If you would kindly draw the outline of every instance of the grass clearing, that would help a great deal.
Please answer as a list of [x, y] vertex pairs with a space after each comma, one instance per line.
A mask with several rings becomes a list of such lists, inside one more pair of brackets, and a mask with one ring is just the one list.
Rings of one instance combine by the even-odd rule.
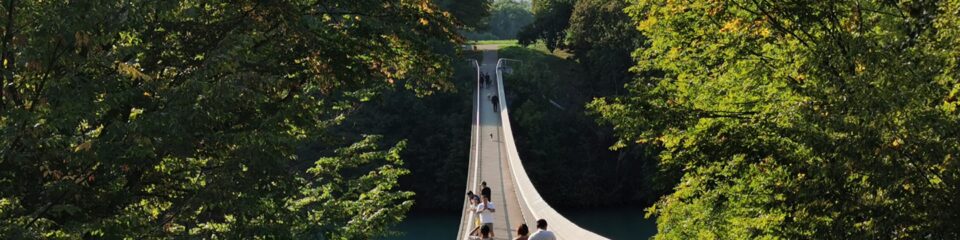
[[526, 47], [527, 48], [531, 49], [550, 55], [556, 56], [565, 59], [572, 55], [571, 54], [565, 51], [560, 50], [556, 50], [552, 52], [548, 50], [548, 49], [544, 43], [540, 41], [536, 43]]
[[519, 44], [517, 40], [513, 39], [509, 39], [507, 40], [490, 40], [472, 41], [468, 41], [468, 44], [473, 45], [497, 45], [501, 48], [512, 46], [518, 46]]
[[[471, 45], [497, 45], [502, 55], [504, 49], [513, 48], [523, 48], [535, 51], [547, 55], [551, 55], [563, 59], [569, 58], [572, 54], [561, 50], [549, 51], [544, 43], [540, 41], [534, 44], [525, 47], [520, 45], [518, 41], [514, 39], [508, 40], [492, 40], [470, 41], [467, 42], [467, 48]], [[477, 59], [482, 61], [482, 57], [479, 52], [467, 49], [464, 53], [465, 57], [470, 58]]]

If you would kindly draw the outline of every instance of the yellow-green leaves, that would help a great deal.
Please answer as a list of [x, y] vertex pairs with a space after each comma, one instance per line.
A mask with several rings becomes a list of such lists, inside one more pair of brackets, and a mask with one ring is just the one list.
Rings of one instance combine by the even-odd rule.
[[138, 68], [138, 64], [134, 64], [122, 62], [117, 64], [117, 70], [119, 73], [132, 79], [143, 80], [152, 80], [152, 77], [144, 73]]
[[698, 236], [708, 238], [955, 238], [960, 236], [956, 223], [960, 220], [956, 199], [959, 192], [943, 186], [960, 183], [960, 168], [948, 168], [943, 159], [955, 159], [960, 152], [960, 116], [956, 115], [958, 80], [960, 3], [956, 1], [708, 1], [638, 0], [628, 10], [638, 28], [649, 38], [650, 48], [637, 49], [638, 68], [651, 74], [636, 81], [630, 95], [611, 101], [595, 101], [595, 105], [628, 142], [641, 142], [653, 135], [666, 146], [660, 161], [666, 169], [683, 170], [683, 177], [674, 192], [648, 211], [658, 215], [659, 239], [684, 239]]
[[[409, 209], [411, 193], [395, 190], [397, 178], [406, 173], [396, 152], [377, 152], [371, 143], [347, 158], [332, 151], [360, 140], [360, 134], [339, 132], [335, 126], [355, 119], [355, 109], [393, 86], [385, 79], [392, 79], [422, 93], [451, 89], [448, 55], [436, 51], [457, 40], [454, 20], [426, 0], [377, 3], [340, 0], [317, 1], [132, 1], [11, 1], [0, 4], [0, 18], [6, 19], [1, 30], [3, 91], [0, 97], [0, 172], [0, 198], [15, 204], [0, 204], [0, 236], [11, 238], [240, 238], [332, 238], [367, 239], [382, 235]], [[333, 160], [321, 163], [323, 171], [308, 171], [312, 163], [323, 156]], [[310, 196], [316, 201], [292, 207], [287, 203]], [[369, 197], [354, 203], [361, 193]]]

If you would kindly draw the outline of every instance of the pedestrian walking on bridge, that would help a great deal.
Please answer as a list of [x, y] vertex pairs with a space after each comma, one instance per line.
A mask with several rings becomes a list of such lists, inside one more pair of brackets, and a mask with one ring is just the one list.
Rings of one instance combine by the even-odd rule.
[[491, 76], [489, 74], [485, 73], [484, 76], [486, 83], [487, 87], [491, 86], [492, 85]]
[[528, 240], [529, 236], [529, 230], [527, 225], [525, 224], [520, 224], [520, 225], [517, 230], [517, 237], [513, 240]]
[[537, 220], [537, 226], [538, 230], [531, 235], [528, 239], [529, 240], [556, 240], [556, 237], [554, 233], [548, 230], [547, 229], [547, 221], [544, 219], [541, 219]]
[[480, 186], [481, 188], [481, 196], [491, 199], [491, 189], [488, 187], [486, 182], [484, 181], [483, 181]]
[[[488, 227], [492, 230], [493, 229], [494, 219], [493, 213], [496, 211], [495, 206], [488, 196], [482, 196], [482, 203], [477, 205], [477, 212], [480, 216], [482, 227]], [[491, 238], [495, 237], [495, 235], [491, 230], [489, 237]]]

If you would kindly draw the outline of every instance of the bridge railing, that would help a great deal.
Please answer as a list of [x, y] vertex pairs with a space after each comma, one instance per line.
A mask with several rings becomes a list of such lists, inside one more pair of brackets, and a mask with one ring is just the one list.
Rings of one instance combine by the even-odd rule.
[[[479, 167], [480, 135], [480, 90], [480, 67], [477, 60], [472, 60], [477, 70], [475, 94], [476, 97], [474, 106], [471, 142], [471, 149], [472, 151], [470, 157], [466, 188], [464, 192], [464, 197], [467, 190], [475, 193], [479, 193], [477, 188], [476, 190]], [[469, 199], [465, 198], [465, 200], [457, 239], [466, 239], [468, 233], [474, 226], [475, 212], [469, 210]]]
[[[521, 208], [523, 208], [533, 216], [523, 216], [534, 221], [538, 219], [545, 219], [548, 223], [548, 230], [552, 231], [557, 235], [558, 239], [574, 239], [579, 240], [608, 239], [590, 231], [582, 228], [564, 217], [550, 206], [541, 196], [530, 180], [524, 168], [519, 156], [514, 139], [507, 106], [507, 101], [504, 89], [501, 65], [504, 59], [500, 59], [497, 64], [496, 73], [497, 88], [499, 99], [499, 105], [504, 143], [516, 191]], [[536, 226], [529, 226], [533, 232]]]

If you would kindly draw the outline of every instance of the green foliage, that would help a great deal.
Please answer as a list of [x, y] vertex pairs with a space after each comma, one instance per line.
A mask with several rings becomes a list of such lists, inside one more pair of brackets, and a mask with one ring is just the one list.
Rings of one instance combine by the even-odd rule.
[[490, 17], [492, 0], [431, 0], [440, 7], [451, 14], [456, 19], [467, 29], [473, 30], [486, 29], [487, 27], [485, 18]]
[[569, 21], [576, 0], [534, 0], [532, 7], [532, 11], [534, 14], [534, 20], [532, 24], [526, 26], [517, 34], [517, 38], [522, 45], [529, 45], [540, 41], [544, 42], [550, 51], [561, 48], [566, 35], [566, 30], [569, 25]]
[[652, 144], [664, 147], [659, 162], [665, 174], [683, 174], [675, 190], [648, 211], [658, 217], [658, 239], [830, 238], [881, 239], [960, 239], [960, 188], [960, 138], [960, 117], [957, 110], [960, 46], [960, 1], [768, 1], [762, 0], [696, 1], [634, 0], [628, 12], [648, 39], [649, 48], [637, 49], [637, 70], [648, 74], [629, 85], [630, 95], [596, 100], [590, 107], [615, 127], [623, 145]]
[[518, 147], [528, 173], [540, 193], [555, 207], [586, 207], [590, 206], [651, 203], [660, 196], [652, 183], [653, 172], [656, 168], [651, 161], [635, 161], [639, 158], [649, 158], [647, 150], [640, 147], [619, 149], [612, 152], [608, 147], [617, 140], [609, 126], [598, 125], [587, 113], [583, 107], [598, 93], [590, 91], [592, 82], [577, 63], [530, 48], [508, 47], [499, 51], [502, 57], [522, 60], [522, 63], [508, 63], [514, 73], [505, 75], [506, 92]]
[[529, 9], [529, 7], [523, 3], [516, 2], [512, 0], [499, 0], [493, 3], [493, 10], [488, 22], [489, 22], [490, 32], [500, 39], [515, 39], [521, 28], [533, 22], [533, 16]]
[[[635, 75], [628, 71], [632, 64], [631, 52], [641, 46], [643, 40], [639, 32], [631, 23], [631, 18], [622, 10], [628, 4], [621, 0], [545, 0], [534, 2], [535, 22], [521, 32], [520, 43], [545, 53], [540, 54], [521, 48], [508, 48], [501, 52], [509, 57], [524, 60], [524, 65], [517, 70], [517, 76], [509, 76], [518, 86], [509, 87], [507, 92], [517, 92], [516, 96], [509, 97], [512, 106], [516, 107], [512, 115], [518, 119], [518, 142], [528, 163], [539, 164], [531, 175], [535, 179], [551, 179], [553, 183], [538, 185], [552, 204], [578, 207], [601, 204], [650, 204], [667, 190], [675, 178], [657, 179], [655, 162], [647, 161], [653, 151], [650, 146], [625, 146], [609, 149], [616, 142], [610, 125], [596, 123], [583, 106], [594, 98], [614, 96], [621, 93], [624, 85]], [[559, 111], [553, 104], [567, 107]], [[599, 190], [594, 186], [612, 186]]]
[[[412, 204], [411, 193], [396, 190], [398, 177], [407, 173], [398, 157], [403, 141], [383, 152], [377, 138], [334, 132], [333, 127], [352, 120], [353, 111], [386, 89], [403, 87], [423, 96], [452, 89], [448, 55], [436, 53], [438, 44], [454, 44], [457, 39], [451, 18], [425, 0], [369, 1], [4, 1], [2, 5], [2, 89], [0, 97], [0, 235], [12, 238], [288, 238], [363, 239], [385, 234], [390, 225], [399, 221]], [[321, 145], [316, 158], [300, 155], [297, 150], [309, 142]]]
[[[283, 236], [290, 232], [289, 237], [302, 238], [361, 239], [388, 232], [388, 228], [403, 219], [404, 214], [413, 206], [412, 192], [399, 192], [395, 190], [400, 176], [408, 174], [408, 170], [399, 167], [404, 164], [400, 159], [400, 153], [406, 145], [406, 141], [401, 141], [395, 146], [386, 151], [379, 151], [378, 136], [365, 136], [362, 140], [347, 147], [336, 149], [335, 156], [319, 158], [313, 166], [306, 170], [309, 178], [299, 179], [304, 185], [295, 196], [282, 204], [291, 211], [306, 215], [302, 218], [293, 218], [291, 224], [266, 235], [272, 237]], [[239, 236], [253, 236], [258, 234], [252, 232], [239, 234]]]
[[529, 3], [517, 2], [513, 0], [495, 0], [491, 6], [490, 10], [490, 14], [483, 19], [484, 25], [484, 29], [471, 29], [474, 31], [467, 31], [463, 33], [466, 38], [472, 40], [498, 40], [515, 39], [519, 31], [533, 21], [533, 16], [530, 10]]
[[632, 66], [631, 52], [642, 46], [643, 39], [641, 35], [631, 23], [631, 19], [623, 10], [628, 4], [622, 0], [587, 0], [565, 1], [551, 0], [549, 1], [537, 1], [535, 6], [537, 10], [536, 21], [525, 29], [518, 38], [522, 45], [544, 44], [549, 51], [562, 50], [576, 60], [594, 83], [589, 86], [595, 88], [589, 90], [603, 96], [620, 94], [624, 84], [634, 76], [628, 69]]
[[573, 58], [581, 64], [590, 79], [595, 82], [592, 87], [598, 88], [593, 91], [606, 95], [620, 94], [623, 87], [634, 75], [628, 71], [632, 65], [631, 52], [640, 47], [643, 41], [641, 34], [634, 27], [630, 18], [623, 10], [628, 4], [622, 0], [580, 0], [575, 3], [570, 19], [562, 49], [572, 54]]
[[470, 141], [470, 128], [476, 79], [476, 70], [472, 62], [463, 61], [453, 65], [455, 71], [454, 78], [455, 91], [439, 92], [426, 97], [418, 97], [413, 92], [397, 87], [385, 90], [382, 94], [371, 98], [369, 102], [355, 109], [354, 120], [337, 127], [340, 132], [364, 132], [382, 135], [387, 142], [406, 140], [406, 147], [400, 155], [412, 173], [399, 179], [400, 189], [416, 192], [414, 211], [459, 210], [463, 205], [463, 181], [467, 176]]

